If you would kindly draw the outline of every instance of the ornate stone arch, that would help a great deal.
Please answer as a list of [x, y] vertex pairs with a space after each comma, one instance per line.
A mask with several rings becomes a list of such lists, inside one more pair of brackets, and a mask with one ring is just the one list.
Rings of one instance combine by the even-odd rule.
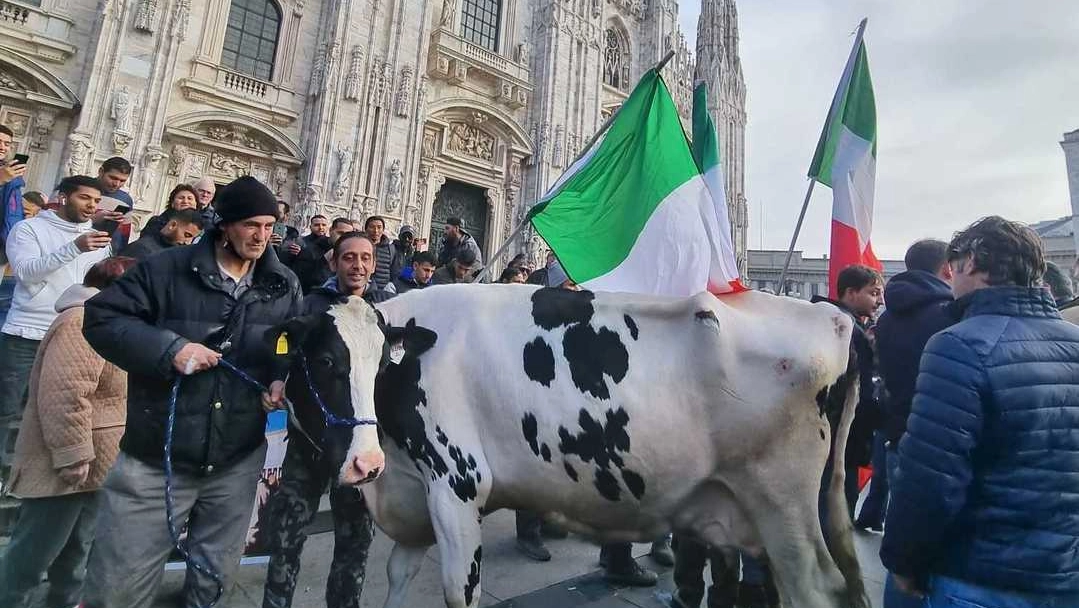
[[0, 54], [0, 97], [23, 100], [29, 104], [50, 106], [58, 111], [78, 111], [81, 107], [81, 102], [76, 94], [66, 84], [47, 69], [30, 59], [5, 47], [4, 53]]

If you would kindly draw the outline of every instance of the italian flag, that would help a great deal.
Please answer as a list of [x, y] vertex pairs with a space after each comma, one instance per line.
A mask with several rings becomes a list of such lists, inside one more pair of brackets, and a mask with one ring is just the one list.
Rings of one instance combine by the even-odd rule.
[[839, 271], [853, 264], [861, 264], [881, 270], [882, 266], [874, 254], [871, 245], [877, 138], [875, 101], [864, 42], [861, 37], [865, 24], [864, 20], [860, 27], [857, 41], [846, 66], [835, 96], [809, 171], [809, 177], [833, 189], [833, 206], [829, 268], [830, 295], [836, 299], [836, 282]]
[[[590, 290], [687, 296], [709, 289], [719, 292], [733, 290], [738, 278], [732, 250], [723, 250], [723, 234], [730, 243], [730, 229], [724, 201], [714, 199], [708, 183], [692, 153], [670, 93], [656, 69], [645, 74], [601, 138], [594, 142], [528, 213], [533, 226], [554, 251], [571, 280]], [[718, 173], [718, 150], [709, 160], [708, 169]], [[712, 269], [729, 254], [725, 269]]]

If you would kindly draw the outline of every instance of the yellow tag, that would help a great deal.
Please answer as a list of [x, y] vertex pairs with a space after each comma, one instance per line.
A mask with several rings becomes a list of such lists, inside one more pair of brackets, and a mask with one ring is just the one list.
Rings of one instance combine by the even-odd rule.
[[279, 337], [276, 344], [276, 355], [288, 355], [289, 349], [287, 337], [287, 333], [282, 333]]

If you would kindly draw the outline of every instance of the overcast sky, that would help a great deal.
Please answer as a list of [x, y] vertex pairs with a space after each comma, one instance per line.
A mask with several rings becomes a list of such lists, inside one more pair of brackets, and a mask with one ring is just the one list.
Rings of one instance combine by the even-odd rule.
[[[747, 87], [746, 193], [750, 210], [750, 247], [766, 247], [786, 250], [806, 188], [805, 173], [853, 39], [850, 35], [863, 15], [869, 18], [866, 41], [878, 112], [878, 154], [873, 244], [880, 258], [901, 258], [910, 242], [928, 236], [944, 238], [983, 215], [996, 214], [1028, 223], [1070, 215], [1066, 175], [1060, 141], [1064, 132], [1079, 128], [1079, 3], [1071, 0], [923, 0], [912, 2], [889, 0], [754, 0], [739, 2], [742, 63]], [[831, 191], [818, 184], [798, 246], [814, 256], [827, 252]], [[701, 0], [680, 0], [681, 22], [692, 47]]]

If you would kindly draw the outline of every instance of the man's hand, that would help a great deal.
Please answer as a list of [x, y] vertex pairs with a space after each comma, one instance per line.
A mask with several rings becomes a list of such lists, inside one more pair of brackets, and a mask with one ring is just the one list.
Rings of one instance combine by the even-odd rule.
[[8, 183], [14, 179], [25, 175], [27, 168], [26, 164], [8, 164], [0, 168], [0, 185]]
[[111, 236], [109, 233], [100, 231], [90, 231], [82, 234], [75, 240], [76, 245], [80, 251], [84, 253], [100, 249], [109, 245], [111, 241]]
[[83, 462], [58, 469], [57, 473], [63, 483], [70, 487], [78, 487], [84, 484], [88, 477], [90, 466], [90, 462]]
[[200, 344], [192, 342], [184, 345], [174, 358], [173, 365], [178, 372], [184, 375], [191, 375], [215, 367], [221, 358], [221, 354]]
[[295, 255], [299, 255], [302, 250], [299, 244], [293, 241], [287, 245], [287, 250], [290, 254]]
[[122, 222], [125, 218], [124, 214], [116, 211], [100, 209], [94, 213], [91, 220], [93, 224], [97, 225], [103, 222], [108, 221]]
[[283, 236], [275, 232], [270, 235], [269, 241], [273, 245], [280, 245], [283, 241]]
[[279, 380], [271, 383], [269, 393], [262, 393], [262, 403], [266, 412], [270, 412], [286, 408], [285, 399], [285, 382]]
[[920, 583], [912, 578], [902, 576], [892, 573], [890, 573], [897, 587], [902, 593], [921, 599], [925, 597], [925, 592]]

